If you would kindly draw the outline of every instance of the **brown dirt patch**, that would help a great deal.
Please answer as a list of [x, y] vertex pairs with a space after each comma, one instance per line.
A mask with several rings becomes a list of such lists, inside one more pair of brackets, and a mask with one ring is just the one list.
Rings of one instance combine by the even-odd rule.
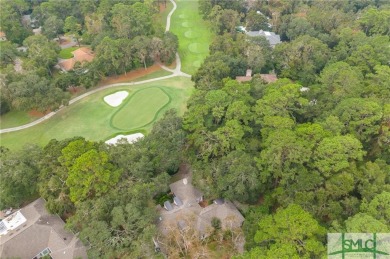
[[30, 110], [28, 113], [28, 115], [32, 117], [35, 117], [39, 118], [44, 116], [45, 114], [45, 113], [37, 111], [38, 110]]
[[164, 64], [169, 68], [172, 69], [174, 69], [176, 68], [176, 61], [174, 61], [169, 65]]
[[83, 87], [77, 86], [79, 87], [70, 87], [68, 88], [68, 92], [72, 95], [79, 95], [80, 93], [84, 93], [86, 89]]
[[160, 3], [159, 6], [160, 13], [163, 12], [164, 12], [164, 11], [167, 7], [167, 6], [166, 2], [164, 5], [164, 3]]
[[162, 69], [156, 64], [152, 66], [147, 68], [148, 69], [141, 68], [131, 71], [126, 74], [122, 74], [122, 75], [108, 77], [100, 82], [98, 86], [109, 84], [119, 83], [128, 82], [135, 79], [149, 74], [158, 71]]
[[264, 202], [264, 197], [265, 196], [261, 195], [258, 200], [256, 204], [258, 205], [262, 205]]

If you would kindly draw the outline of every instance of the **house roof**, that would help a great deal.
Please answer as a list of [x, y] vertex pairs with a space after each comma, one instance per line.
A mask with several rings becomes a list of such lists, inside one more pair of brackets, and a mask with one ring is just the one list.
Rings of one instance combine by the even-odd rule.
[[277, 44], [281, 43], [280, 36], [281, 35], [278, 35], [273, 32], [265, 31], [261, 30], [259, 31], [250, 31], [246, 33], [247, 35], [251, 37], [262, 36], [266, 38], [269, 42], [271, 46], [275, 46]]
[[19, 212], [25, 217], [26, 221], [15, 229], [8, 232], [7, 234], [0, 236], [0, 258], [20, 257], [21, 258], [32, 258], [38, 254], [46, 248], [51, 250], [51, 257], [54, 259], [62, 259], [79, 257], [83, 258], [87, 258], [86, 249], [79, 239], [73, 234], [64, 229], [65, 224], [58, 215], [52, 215], [47, 212], [45, 208], [45, 202], [41, 197], [20, 210]]
[[174, 197], [174, 199], [173, 199], [175, 204], [178, 206], [182, 206], [183, 204], [179, 197]]
[[173, 206], [172, 205], [169, 201], [165, 201], [164, 203], [164, 207], [169, 211], [172, 211], [173, 210]]
[[247, 76], [236, 76], [236, 80], [239, 82], [247, 82], [252, 80], [252, 77], [250, 76], [251, 77]]
[[184, 204], [189, 203], [197, 203], [199, 202], [199, 198], [202, 197], [202, 193], [192, 185], [192, 177], [188, 177], [173, 183], [171, 185], [170, 183], [170, 188], [172, 192], [173, 192], [175, 196], [179, 197]]
[[62, 70], [69, 71], [73, 69], [76, 62], [84, 63], [85, 62], [90, 62], [93, 60], [94, 56], [94, 54], [92, 50], [86, 47], [82, 47], [72, 52], [73, 56], [73, 58], [63, 60], [58, 63], [58, 64]]
[[274, 82], [278, 79], [276, 75], [274, 74], [260, 74], [260, 76], [265, 82], [270, 83]]
[[214, 199], [214, 204], [221, 205], [225, 203], [223, 202], [225, 202], [223, 198], [219, 198], [215, 200]]
[[93, 60], [94, 56], [94, 55], [93, 51], [89, 48], [85, 47], [82, 47], [72, 52], [73, 56], [74, 54], [74, 59], [79, 62], [83, 62], [85, 61], [90, 62]]
[[198, 218], [197, 227], [200, 232], [206, 232], [211, 226], [211, 222], [213, 218], [217, 218], [221, 220], [222, 229], [229, 229], [241, 227], [244, 220], [244, 218], [238, 210], [230, 201], [224, 200], [224, 204], [212, 204], [203, 209], [200, 213]]
[[1, 31], [0, 32], [0, 37], [6, 37], [6, 36], [5, 32]]
[[244, 218], [235, 206], [229, 201], [222, 199], [217, 199], [217, 204], [211, 204], [204, 208], [203, 208], [198, 204], [200, 196], [201, 198], [203, 194], [191, 184], [191, 176], [170, 184], [171, 191], [183, 201], [184, 206], [175, 206], [173, 210], [169, 211], [164, 210], [160, 210], [162, 219], [160, 224], [160, 228], [163, 234], [166, 232], [167, 226], [171, 225], [175, 222], [181, 229], [183, 225], [180, 221], [187, 219], [193, 219], [189, 223], [195, 227], [201, 234], [207, 234], [212, 229], [211, 222], [214, 217], [220, 218], [222, 228], [227, 229], [241, 226]]

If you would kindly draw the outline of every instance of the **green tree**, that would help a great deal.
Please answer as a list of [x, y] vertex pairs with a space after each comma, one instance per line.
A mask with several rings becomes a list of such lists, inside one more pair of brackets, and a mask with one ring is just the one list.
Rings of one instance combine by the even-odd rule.
[[318, 39], [305, 35], [304, 35], [288, 43], [276, 44], [274, 54], [276, 63], [275, 68], [279, 76], [301, 81], [305, 85], [315, 82], [316, 76], [323, 68], [326, 64], [330, 55], [328, 47]]
[[51, 111], [56, 109], [62, 105], [66, 105], [70, 98], [69, 93], [64, 92], [60, 89], [53, 86], [48, 79], [40, 77], [32, 73], [29, 73], [22, 76], [19, 81], [14, 82], [10, 83], [7, 87], [10, 94], [9, 100], [11, 101], [11, 105], [14, 109], [26, 111], [33, 109], [43, 112]]
[[246, 30], [252, 31], [265, 30], [269, 30], [268, 21], [266, 16], [261, 13], [257, 13], [257, 11], [253, 9], [246, 14]]
[[255, 236], [255, 241], [263, 244], [261, 248], [257, 249], [253, 249], [248, 253], [243, 256], [243, 258], [266, 258], [273, 257], [284, 258], [287, 256], [290, 258], [302, 258], [319, 257], [324, 256], [326, 250], [321, 237], [326, 233], [325, 228], [321, 227], [315, 219], [298, 205], [292, 204], [284, 209], [278, 209], [276, 213], [262, 218], [259, 223], [259, 229]]
[[338, 103], [342, 100], [346, 98], [355, 97], [359, 97], [363, 91], [363, 77], [360, 71], [356, 67], [352, 67], [344, 62], [336, 62], [325, 67], [321, 72], [319, 81], [321, 82], [320, 90], [321, 96], [317, 98], [320, 100], [319, 104], [323, 110], [330, 110]]
[[352, 233], [382, 233], [389, 232], [390, 230], [388, 226], [380, 221], [369, 215], [364, 213], [359, 213], [349, 218], [345, 221], [346, 229], [346, 231]]
[[62, 215], [74, 212], [75, 208], [69, 197], [69, 189], [66, 183], [68, 175], [68, 170], [66, 166], [60, 162], [62, 154], [62, 150], [72, 142], [73, 142], [81, 138], [73, 138], [60, 141], [52, 139], [44, 148], [42, 157], [38, 162], [39, 172], [39, 180], [38, 187], [40, 196], [46, 200], [46, 207], [49, 212]]
[[28, 52], [29, 64], [35, 69], [40, 67], [44, 68], [47, 72], [47, 74], [51, 76], [52, 74], [51, 70], [53, 66], [57, 63], [57, 57], [60, 50], [57, 44], [48, 40], [45, 36], [41, 35], [34, 35], [36, 36], [31, 36], [26, 39], [22, 44], [28, 48]]
[[117, 183], [121, 174], [121, 171], [109, 162], [107, 153], [103, 151], [98, 151], [94, 149], [91, 149], [75, 159], [74, 163], [70, 168], [66, 182], [70, 190], [70, 197], [71, 201], [76, 203], [96, 196], [98, 197], [104, 194]]
[[348, 98], [350, 99], [345, 99], [338, 104], [334, 110], [333, 114], [337, 116], [344, 125], [343, 133], [348, 133], [353, 135], [363, 143], [366, 144], [370, 143], [379, 133], [381, 118], [382, 120], [382, 107], [376, 102], [361, 98]]
[[234, 10], [228, 9], [224, 9], [218, 5], [215, 5], [212, 9], [209, 15], [209, 18], [213, 26], [213, 28], [216, 33], [221, 35], [227, 32], [227, 33], [231, 33], [235, 32], [235, 31], [240, 19], [240, 16], [238, 12]]
[[121, 41], [112, 39], [106, 36], [97, 47], [96, 50], [96, 57], [94, 63], [98, 65], [99, 71], [105, 75], [117, 74], [123, 72], [123, 60], [124, 52], [121, 51], [120, 46]]
[[375, 8], [371, 7], [364, 11], [362, 15], [358, 21], [364, 31], [367, 35], [379, 34], [386, 35], [390, 35], [390, 10], [387, 9], [379, 10]]
[[242, 151], [233, 151], [221, 159], [220, 169], [215, 176], [216, 186], [216, 192], [222, 197], [232, 200], [236, 200], [247, 203], [256, 200], [261, 188], [259, 177], [259, 172], [256, 168], [254, 161], [250, 155]]
[[18, 52], [15, 45], [8, 41], [4, 42], [2, 42], [0, 46], [1, 49], [0, 54], [0, 66], [3, 67], [4, 67], [11, 64], [13, 65], [15, 60], [19, 53]]
[[366, 81], [366, 86], [364, 90], [364, 96], [369, 97], [373, 97], [382, 101], [382, 102], [389, 99], [390, 97], [390, 84], [388, 83], [390, 80], [390, 67], [385, 65], [380, 65], [382, 66], [375, 66], [374, 69], [375, 72], [366, 75], [367, 80]]
[[314, 37], [318, 34], [310, 23], [305, 19], [300, 17], [296, 17], [291, 19], [291, 20], [288, 24], [286, 30], [286, 35], [290, 40], [294, 40], [299, 37], [304, 35], [308, 35]]
[[11, 207], [18, 207], [27, 201], [30, 201], [38, 196], [38, 191], [37, 186], [39, 173], [38, 162], [41, 156], [41, 149], [36, 146], [26, 146], [21, 150], [16, 152], [12, 152], [0, 146], [0, 209], [2, 210]]
[[314, 154], [314, 165], [324, 176], [329, 177], [333, 173], [338, 172], [349, 167], [351, 162], [356, 161], [361, 161], [366, 152], [362, 150], [362, 144], [355, 137], [348, 135], [343, 136], [339, 136], [324, 138], [319, 144]]
[[370, 215], [385, 224], [389, 224], [387, 223], [390, 222], [390, 192], [383, 191], [375, 196], [370, 202], [364, 201], [361, 206], [361, 211], [366, 213]]
[[[18, 2], [12, 1], [2, 1], [0, 11], [0, 19], [1, 29], [6, 35], [7, 39], [13, 43], [22, 44], [23, 40], [32, 34], [32, 32], [26, 29], [21, 23], [22, 13], [28, 7], [26, 2], [16, 1]], [[19, 6], [20, 8], [16, 7]]]
[[373, 162], [368, 161], [357, 170], [354, 170], [354, 176], [357, 182], [357, 188], [362, 198], [368, 201], [372, 200], [374, 196], [384, 191], [390, 192], [390, 180], [388, 174], [390, 167], [384, 160], [379, 160], [379, 159]]
[[60, 19], [55, 16], [50, 16], [44, 23], [42, 27], [42, 31], [45, 36], [49, 39], [52, 39], [57, 37], [59, 40], [59, 42], [61, 42], [61, 38], [60, 35], [62, 32], [64, 26], [64, 22]]
[[118, 37], [122, 37], [130, 39], [138, 36], [145, 35], [149, 35], [153, 32], [152, 23], [152, 17], [151, 13], [149, 9], [145, 4], [139, 2], [132, 5], [127, 5], [120, 3], [114, 5], [111, 11], [112, 13], [112, 19], [111, 24], [114, 28]]
[[76, 39], [79, 46], [80, 48], [80, 41], [79, 43], [80, 35], [80, 34], [82, 27], [78, 20], [73, 16], [69, 16], [65, 19], [63, 31], [68, 32]]

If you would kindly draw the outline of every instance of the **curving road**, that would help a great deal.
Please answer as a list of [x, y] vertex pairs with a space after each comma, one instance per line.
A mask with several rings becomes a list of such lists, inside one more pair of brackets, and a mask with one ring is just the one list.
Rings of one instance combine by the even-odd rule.
[[[152, 82], [166, 79], [178, 76], [189, 77], [192, 76], [181, 71], [181, 62], [180, 57], [178, 53], [176, 53], [176, 65], [175, 69], [171, 69], [161, 64], [159, 64], [161, 68], [172, 73], [171, 75], [159, 77], [151, 79], [136, 82], [124, 83], [109, 84], [90, 91], [83, 94], [70, 100], [68, 106], [86, 97], [95, 93], [112, 87], [121, 86], [137, 85]], [[67, 106], [63, 106], [57, 110], [50, 113], [39, 119], [27, 124], [15, 127], [3, 129], [0, 130], [0, 134], [4, 133], [17, 131], [32, 127], [50, 118], [56, 114], [60, 110], [65, 108]], [[174, 0], [170, 0], [173, 5], [173, 8], [167, 16], [166, 31], [169, 31], [170, 27], [170, 23], [171, 17], [175, 10], [177, 6]]]

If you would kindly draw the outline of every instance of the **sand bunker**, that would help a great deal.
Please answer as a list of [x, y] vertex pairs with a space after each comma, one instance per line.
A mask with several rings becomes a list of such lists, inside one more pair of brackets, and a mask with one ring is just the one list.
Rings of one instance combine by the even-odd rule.
[[120, 139], [124, 139], [129, 143], [131, 144], [137, 142], [138, 140], [143, 138], [145, 136], [141, 133], [134, 133], [136, 134], [124, 135], [118, 135], [115, 137], [104, 142], [107, 144], [113, 145], [117, 144]]
[[128, 95], [129, 93], [126, 91], [119, 91], [115, 93], [104, 97], [104, 101], [109, 105], [113, 107], [115, 107], [119, 106], [122, 102]]

